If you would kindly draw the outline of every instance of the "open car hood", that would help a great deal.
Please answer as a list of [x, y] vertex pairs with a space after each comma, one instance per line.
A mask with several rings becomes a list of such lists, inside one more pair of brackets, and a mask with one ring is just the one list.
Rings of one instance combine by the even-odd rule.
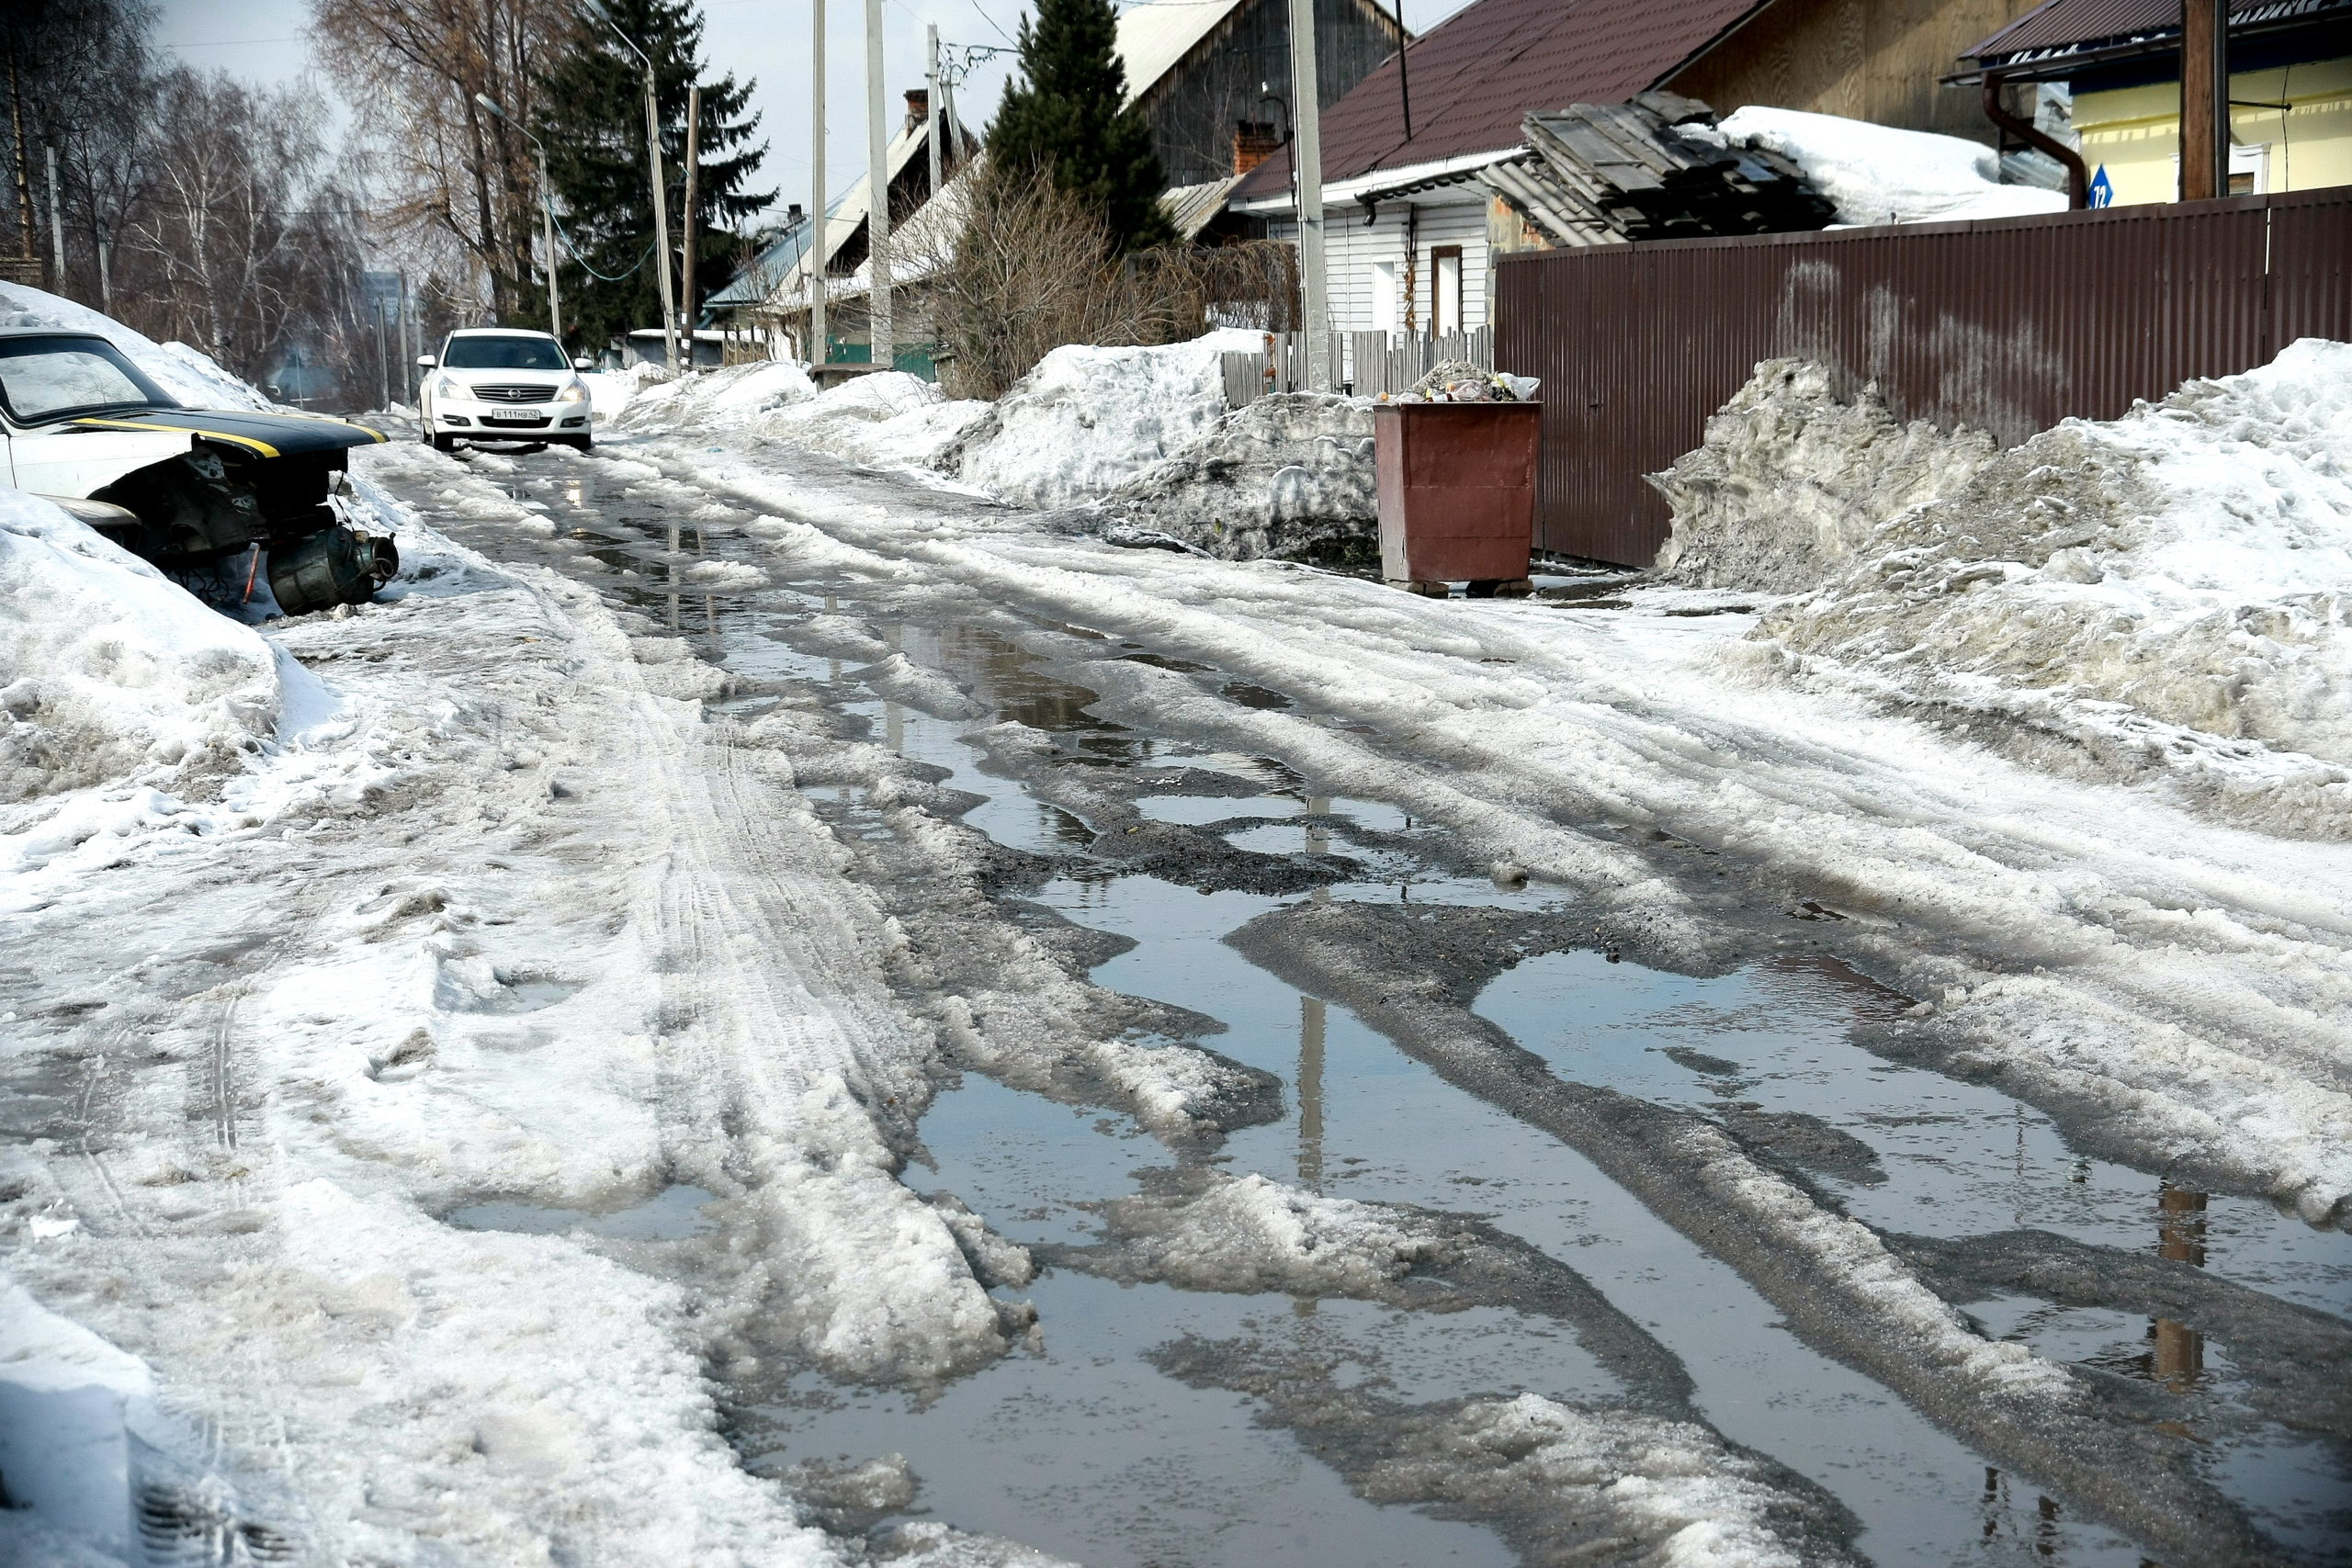
[[382, 431], [328, 416], [271, 412], [175, 409], [146, 409], [119, 415], [99, 415], [62, 422], [62, 429], [182, 431], [236, 446], [263, 457], [325, 452], [389, 441]]

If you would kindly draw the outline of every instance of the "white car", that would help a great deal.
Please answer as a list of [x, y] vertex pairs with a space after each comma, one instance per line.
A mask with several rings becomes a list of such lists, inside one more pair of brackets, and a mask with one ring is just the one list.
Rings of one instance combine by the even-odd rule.
[[481, 328], [453, 331], [444, 342], [440, 355], [420, 355], [416, 363], [426, 370], [419, 402], [423, 435], [438, 450], [448, 451], [458, 439], [534, 442], [570, 445], [585, 451], [593, 446], [589, 389], [578, 372], [590, 368], [590, 360], [569, 358], [559, 340], [548, 333], [517, 329]]

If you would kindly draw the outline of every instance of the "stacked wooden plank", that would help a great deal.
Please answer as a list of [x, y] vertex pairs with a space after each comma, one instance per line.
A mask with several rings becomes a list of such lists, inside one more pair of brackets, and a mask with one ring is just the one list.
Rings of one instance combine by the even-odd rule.
[[1621, 105], [1581, 105], [1530, 115], [1521, 122], [1529, 153], [1482, 171], [1481, 177], [1560, 244], [1578, 245], [1716, 235], [1818, 230], [1835, 220], [1836, 208], [1791, 161], [1768, 151], [1727, 145], [1713, 130], [1714, 116], [1703, 102], [1653, 91]]

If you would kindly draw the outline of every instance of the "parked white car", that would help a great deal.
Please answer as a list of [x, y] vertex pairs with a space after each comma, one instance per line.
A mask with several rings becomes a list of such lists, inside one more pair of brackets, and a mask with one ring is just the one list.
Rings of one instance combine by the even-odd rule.
[[591, 367], [589, 360], [569, 358], [559, 340], [547, 333], [516, 329], [481, 328], [455, 330], [445, 339], [439, 355], [420, 355], [416, 363], [426, 370], [419, 400], [424, 436], [438, 450], [448, 451], [458, 439], [533, 442], [571, 445], [585, 451], [593, 446], [589, 389], [578, 373]]

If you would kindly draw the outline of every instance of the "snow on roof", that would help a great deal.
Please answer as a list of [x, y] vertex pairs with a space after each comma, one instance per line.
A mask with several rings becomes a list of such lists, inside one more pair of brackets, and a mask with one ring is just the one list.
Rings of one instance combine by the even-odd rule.
[[1127, 9], [1119, 17], [1115, 47], [1123, 61], [1130, 100], [1140, 98], [1241, 4], [1243, 0], [1150, 0]]

